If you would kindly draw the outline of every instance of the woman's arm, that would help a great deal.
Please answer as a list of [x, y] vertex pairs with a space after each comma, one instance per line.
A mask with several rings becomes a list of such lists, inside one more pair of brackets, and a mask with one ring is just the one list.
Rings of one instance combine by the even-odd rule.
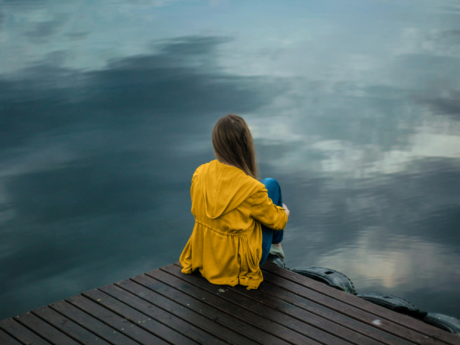
[[258, 221], [268, 227], [274, 230], [283, 230], [285, 227], [288, 220], [289, 211], [285, 205], [282, 207], [275, 205], [269, 197], [266, 189], [262, 189], [254, 194], [247, 199], [250, 204], [251, 210], [251, 216]]

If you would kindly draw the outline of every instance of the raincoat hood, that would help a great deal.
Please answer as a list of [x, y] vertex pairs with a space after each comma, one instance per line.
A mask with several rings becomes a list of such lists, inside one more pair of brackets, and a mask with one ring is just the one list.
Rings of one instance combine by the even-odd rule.
[[199, 178], [201, 183], [204, 201], [206, 216], [211, 219], [215, 219], [235, 209], [251, 195], [265, 187], [261, 182], [247, 175], [241, 169], [221, 163], [216, 159], [201, 166], [199, 170]]

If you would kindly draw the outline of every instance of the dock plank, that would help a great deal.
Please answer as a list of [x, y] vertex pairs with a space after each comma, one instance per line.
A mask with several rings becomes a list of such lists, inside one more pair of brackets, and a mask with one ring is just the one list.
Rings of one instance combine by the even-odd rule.
[[460, 344], [459, 337], [453, 334], [449, 333], [409, 316], [398, 313], [361, 299], [355, 296], [339, 290], [335, 289], [286, 269], [284, 269], [270, 262], [266, 262], [262, 266], [264, 277], [267, 272], [278, 276], [284, 280], [291, 281], [309, 290], [313, 290], [321, 295], [327, 296], [349, 305], [355, 309], [360, 309], [369, 314], [373, 314], [379, 318], [388, 320], [405, 328], [411, 329], [417, 332], [422, 333], [426, 336], [434, 338], [448, 344], [456, 345]]
[[[132, 278], [133, 281], [139, 284], [179, 303], [183, 306], [193, 310], [201, 314], [214, 322], [219, 323], [238, 332], [243, 335], [261, 344], [286, 345], [287, 342], [238, 318], [239, 311], [238, 308], [232, 308], [228, 311], [224, 311], [216, 307], [222, 302], [226, 303], [225, 299], [220, 301], [212, 295], [205, 292], [198, 298], [191, 297], [176, 288], [178, 287], [173, 281], [172, 285], [168, 285], [158, 279], [158, 275], [169, 275], [160, 271], [155, 271], [156, 280], [150, 276], [144, 275]], [[146, 295], [141, 290], [137, 289], [136, 294], [143, 297]]]
[[32, 311], [35, 315], [52, 325], [56, 328], [70, 337], [84, 344], [111, 345], [106, 341], [105, 341], [93, 333], [82, 327], [77, 324], [49, 307], [43, 307], [36, 310]]
[[140, 327], [130, 321], [93, 301], [92, 300], [81, 295], [77, 295], [66, 300], [78, 307], [114, 328], [115, 328], [117, 332], [121, 333], [142, 344], [154, 344], [165, 345], [167, 342]]
[[[307, 299], [319, 303], [328, 308], [349, 316], [354, 318], [369, 325], [374, 325], [378, 324], [380, 328], [399, 337], [403, 338], [413, 343], [421, 345], [444, 345], [445, 343], [437, 339], [408, 328], [405, 328], [398, 324], [390, 320], [382, 318], [356, 307], [312, 290], [294, 283], [279, 276], [271, 274], [270, 272], [264, 272], [264, 279], [272, 284], [298, 295], [302, 298], [295, 304], [300, 307], [304, 306], [302, 299]], [[352, 295], [355, 299], [360, 300], [358, 297]]]
[[[153, 278], [160, 279], [164, 282], [169, 282], [173, 286], [192, 297], [209, 301], [223, 312], [228, 313], [241, 320], [259, 328], [265, 332], [281, 338], [286, 341], [295, 344], [319, 344], [318, 342], [276, 322], [265, 316], [262, 316], [247, 309], [240, 305], [231, 302], [221, 296], [208, 291], [188, 282], [187, 280], [183, 281], [179, 278], [169, 274], [167, 272], [163, 272], [163, 276], [160, 275], [161, 273], [157, 271], [146, 273]], [[226, 288], [225, 286], [215, 286], [219, 289]]]
[[31, 313], [25, 313], [15, 317], [14, 319], [30, 329], [44, 338], [51, 343], [55, 345], [59, 345], [63, 344], [70, 345], [80, 345], [80, 344], [60, 331], [38, 317]]
[[123, 334], [118, 332], [116, 328], [112, 328], [105, 323], [81, 310], [73, 305], [65, 301], [62, 301], [51, 304], [50, 307], [56, 311], [62, 314], [81, 326], [96, 334], [103, 339], [108, 342], [115, 345], [138, 345], [140, 344]]
[[0, 321], [0, 328], [14, 337], [24, 344], [43, 345], [50, 345], [50, 343], [18, 322], [11, 318]]
[[22, 344], [11, 336], [4, 332], [5, 331], [0, 330], [0, 344], [5, 345], [22, 345]]
[[182, 274], [180, 264], [177, 263], [83, 293], [0, 322], [0, 345], [144, 345], [148, 344], [193, 345], [198, 344], [221, 345], [225, 344], [244, 345], [460, 345], [460, 337], [413, 318], [379, 306], [267, 262], [262, 267], [264, 279], [257, 290], [247, 290], [245, 286], [231, 286], [211, 284], [197, 272], [190, 274]]
[[324, 320], [318, 320], [313, 317], [303, 321], [296, 319], [260, 303], [251, 303], [251, 300], [247, 297], [237, 293], [231, 289], [217, 285], [210, 284], [201, 276], [194, 274], [185, 274], [181, 273], [180, 268], [174, 265], [171, 265], [161, 269], [162, 270], [205, 290], [221, 297], [233, 303], [249, 310], [275, 322], [276, 323], [297, 332], [318, 342], [324, 342], [330, 345], [340, 345], [350, 344], [352, 343], [331, 333], [323, 329], [317, 327]]
[[[110, 285], [99, 290], [93, 290], [83, 294], [96, 301], [100, 304], [129, 320], [150, 332], [167, 341], [173, 343], [188, 345], [196, 344], [196, 342], [176, 331], [173, 327], [169, 328], [157, 320], [161, 320], [169, 326], [177, 323], [169, 313], [161, 312], [161, 317], [155, 318], [150, 314], [141, 313], [144, 310], [150, 311], [150, 306], [146, 303], [132, 303], [129, 294], [122, 290], [117, 293], [117, 287]], [[193, 331], [186, 322], [182, 322], [175, 328], [182, 329], [185, 334]]]
[[[324, 307], [309, 300], [302, 299], [298, 296], [265, 281], [260, 285], [258, 290], [247, 291], [243, 286], [234, 286], [234, 290], [251, 298], [260, 303], [267, 304], [274, 308], [288, 313], [293, 316], [300, 318], [304, 317], [303, 310], [298, 307], [302, 307], [309, 311], [334, 322], [356, 332], [360, 333], [374, 339], [380, 343], [391, 345], [407, 345], [414, 344], [403, 339], [366, 324], [335, 311]], [[289, 306], [282, 304], [280, 307], [280, 301], [285, 301]]]
[[[124, 281], [117, 284], [120, 287], [141, 295], [145, 304], [148, 300], [149, 303], [169, 312], [170, 313], [193, 325], [199, 329], [215, 336], [215, 342], [222, 343], [227, 342], [233, 344], [254, 344], [254, 342], [247, 338], [242, 336], [238, 333], [208, 319], [192, 310], [183, 307], [179, 304], [151, 290], [146, 289], [132, 281]], [[159, 309], [154, 309], [155, 313]]]

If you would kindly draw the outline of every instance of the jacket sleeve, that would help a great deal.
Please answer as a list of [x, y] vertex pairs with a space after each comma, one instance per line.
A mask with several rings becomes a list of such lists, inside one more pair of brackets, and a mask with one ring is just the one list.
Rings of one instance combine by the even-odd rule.
[[248, 199], [251, 209], [251, 217], [252, 217], [264, 225], [274, 230], [283, 230], [285, 227], [288, 220], [288, 217], [283, 207], [275, 205], [269, 197], [267, 189], [262, 189], [250, 196]]

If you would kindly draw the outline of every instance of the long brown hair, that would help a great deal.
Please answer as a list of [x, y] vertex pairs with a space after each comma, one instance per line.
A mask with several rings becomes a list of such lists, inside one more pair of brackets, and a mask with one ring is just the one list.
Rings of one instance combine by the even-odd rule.
[[230, 114], [220, 118], [214, 127], [212, 134], [212, 143], [216, 154], [220, 160], [235, 166], [241, 169], [248, 175], [256, 179], [259, 179], [259, 171], [255, 153], [255, 149], [251, 132], [247, 124], [243, 118], [234, 114]]

